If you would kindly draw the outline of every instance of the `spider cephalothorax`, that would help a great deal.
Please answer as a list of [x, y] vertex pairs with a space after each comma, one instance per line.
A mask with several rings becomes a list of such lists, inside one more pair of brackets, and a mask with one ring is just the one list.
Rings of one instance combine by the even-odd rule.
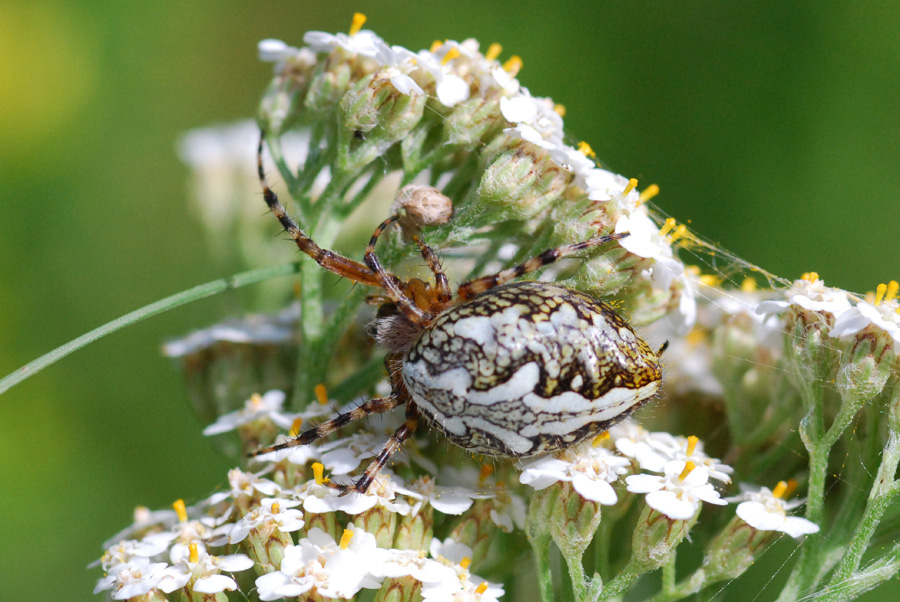
[[371, 331], [377, 342], [389, 351], [385, 361], [391, 384], [391, 395], [374, 398], [307, 431], [291, 441], [259, 450], [257, 454], [313, 442], [360, 418], [406, 405], [406, 420], [353, 486], [333, 485], [341, 490], [365, 493], [380, 470], [415, 430], [420, 419], [425, 419], [463, 449], [490, 456], [523, 457], [556, 451], [610, 428], [655, 394], [662, 378], [658, 355], [608, 306], [580, 292], [544, 282], [511, 282], [515, 279], [581, 250], [622, 238], [628, 234], [615, 234], [550, 249], [512, 268], [461, 284], [453, 294], [434, 251], [418, 237], [413, 238], [434, 277], [433, 285], [418, 279], [403, 281], [383, 268], [374, 249], [380, 234], [399, 217], [388, 217], [373, 233], [361, 263], [321, 248], [291, 219], [267, 183], [262, 164], [263, 138], [258, 147], [258, 172], [268, 206], [299, 247], [325, 269], [353, 281], [383, 289], [384, 297]]

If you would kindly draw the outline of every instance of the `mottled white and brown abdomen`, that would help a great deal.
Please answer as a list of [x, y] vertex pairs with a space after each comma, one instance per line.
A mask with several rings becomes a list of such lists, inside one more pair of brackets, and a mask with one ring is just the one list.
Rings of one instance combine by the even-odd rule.
[[603, 431], [624, 418], [657, 391], [662, 377], [657, 354], [609, 307], [580, 292], [541, 282], [520, 282], [492, 289], [439, 315], [408, 352], [402, 366], [402, 378], [416, 405], [450, 440], [469, 451], [494, 456], [529, 456], [558, 450]]

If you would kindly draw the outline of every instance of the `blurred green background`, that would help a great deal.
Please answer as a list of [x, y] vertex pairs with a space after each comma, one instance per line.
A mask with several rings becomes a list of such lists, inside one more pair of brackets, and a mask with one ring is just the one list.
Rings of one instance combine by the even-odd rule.
[[[391, 43], [426, 49], [434, 39], [477, 37], [484, 45], [496, 41], [525, 60], [519, 78], [535, 95], [550, 96], [567, 107], [568, 132], [589, 142], [606, 166], [663, 190], [656, 203], [701, 234], [750, 261], [788, 278], [815, 269], [828, 283], [863, 292], [900, 275], [900, 205], [894, 199], [900, 187], [900, 4], [793, 2], [538, 2], [494, 3], [459, 0], [451, 3], [158, 1], [142, 3], [4, 0], [0, 5], [0, 373], [6, 373], [75, 336], [143, 304], [225, 274], [209, 256], [197, 224], [186, 212], [186, 170], [176, 157], [175, 141], [187, 129], [251, 116], [272, 69], [256, 60], [256, 41], [271, 36], [299, 45], [305, 30], [345, 31], [355, 10], [368, 14], [370, 27]], [[78, 353], [0, 397], [0, 600], [89, 600], [100, 571], [83, 569], [102, 552], [100, 543], [131, 521], [133, 506], [165, 507], [178, 497], [196, 501], [221, 484], [229, 465], [201, 435], [178, 374], [158, 352], [161, 340], [216, 321], [240, 305], [241, 297], [204, 301], [130, 328]], [[772, 599], [778, 587], [764, 587], [776, 566], [754, 566], [759, 600]], [[866, 599], [894, 599], [900, 589], [894, 582]]]

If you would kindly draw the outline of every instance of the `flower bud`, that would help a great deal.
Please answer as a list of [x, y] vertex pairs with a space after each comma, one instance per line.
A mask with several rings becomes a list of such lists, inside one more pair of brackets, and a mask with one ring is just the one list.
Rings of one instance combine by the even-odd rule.
[[333, 111], [351, 84], [353, 72], [347, 63], [333, 63], [330, 59], [319, 64], [311, 77], [306, 95], [303, 100], [303, 111], [307, 112], [331, 115]]
[[393, 544], [393, 548], [402, 549], [427, 550], [433, 537], [433, 508], [429, 505], [425, 505], [416, 512], [411, 512], [406, 515], [400, 516], [397, 522]]
[[445, 144], [457, 146], [467, 150], [472, 150], [481, 142], [499, 130], [505, 122], [500, 112], [500, 104], [498, 98], [487, 98], [477, 95], [455, 106], [453, 111], [444, 119], [443, 128], [443, 139]]
[[752, 564], [756, 556], [778, 535], [778, 531], [763, 531], [755, 529], [736, 515], [726, 526], [709, 544], [703, 563], [703, 568], [709, 582], [733, 579], [745, 572]]
[[574, 490], [570, 482], [560, 482], [552, 486], [559, 490], [557, 500], [548, 519], [550, 524], [550, 534], [569, 564], [576, 562], [580, 563], [584, 552], [590, 544], [601, 520], [601, 504], [587, 499]]
[[697, 514], [689, 520], [672, 519], [654, 510], [646, 503], [637, 522], [632, 540], [632, 562], [638, 566], [643, 573], [658, 569], [666, 563], [675, 549], [687, 535], [696, 520]]
[[361, 169], [385, 153], [390, 146], [406, 137], [422, 118], [426, 99], [426, 95], [415, 93], [405, 94], [398, 91], [389, 79], [372, 74], [355, 83], [341, 99], [340, 104], [339, 144], [337, 162], [339, 168], [351, 172]]
[[570, 174], [549, 160], [543, 151], [523, 144], [501, 153], [484, 171], [473, 203], [458, 213], [456, 221], [465, 226], [492, 224], [499, 221], [530, 218], [538, 214], [564, 193], [571, 178]]

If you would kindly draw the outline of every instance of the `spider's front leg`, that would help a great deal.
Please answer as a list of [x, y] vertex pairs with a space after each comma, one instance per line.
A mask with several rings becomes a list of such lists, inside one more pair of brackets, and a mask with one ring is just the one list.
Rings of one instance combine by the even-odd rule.
[[325, 437], [347, 425], [371, 415], [389, 411], [401, 405], [404, 401], [393, 395], [383, 397], [375, 397], [348, 411], [322, 423], [306, 431], [290, 441], [265, 447], [250, 453], [248, 457], [254, 457], [268, 453], [302, 445], [307, 445]]
[[480, 293], [509, 282], [525, 274], [536, 271], [563, 258], [585, 249], [600, 245], [627, 237], [629, 232], [612, 234], [595, 238], [579, 243], [564, 245], [548, 249], [516, 266], [499, 272], [495, 274], [474, 279], [460, 285], [457, 290], [457, 295], [460, 300], [468, 299]]
[[354, 282], [377, 287], [381, 286], [380, 280], [372, 270], [365, 265], [318, 246], [299, 226], [289, 215], [276, 194], [270, 187], [266, 178], [263, 163], [263, 152], [265, 137], [265, 133], [261, 130], [257, 153], [257, 171], [265, 202], [285, 230], [295, 242], [298, 248], [313, 259], [324, 269]]
[[400, 450], [405, 441], [414, 434], [419, 420], [419, 412], [413, 401], [407, 401], [406, 418], [404, 424], [395, 431], [376, 457], [369, 465], [364, 474], [351, 485], [346, 485], [330, 482], [328, 486], [338, 490], [344, 495], [352, 492], [366, 494], [378, 475], [396, 452]]

